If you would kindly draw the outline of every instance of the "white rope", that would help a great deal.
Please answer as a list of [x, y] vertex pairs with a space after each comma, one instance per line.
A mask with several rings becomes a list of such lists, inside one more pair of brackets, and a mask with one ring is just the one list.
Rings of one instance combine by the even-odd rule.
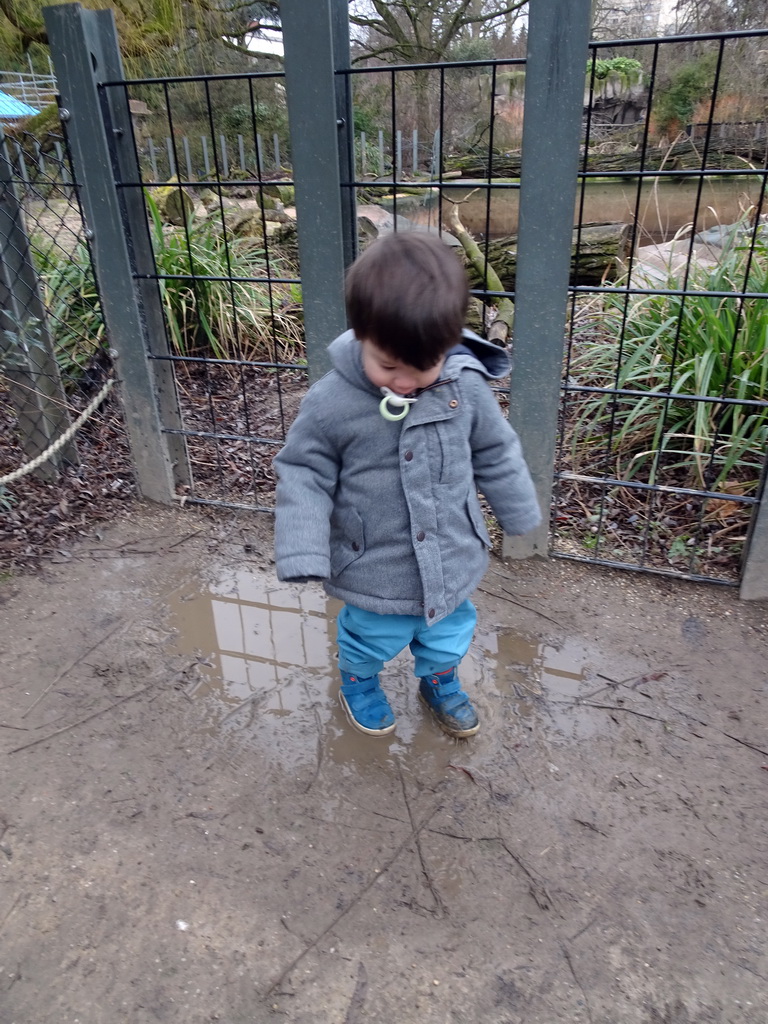
[[0, 486], [7, 484], [23, 477], [32, 472], [54, 455], [70, 440], [77, 431], [92, 414], [105, 398], [115, 382], [113, 378], [109, 378], [100, 391], [65, 432], [45, 450], [28, 463], [16, 470], [0, 478]]

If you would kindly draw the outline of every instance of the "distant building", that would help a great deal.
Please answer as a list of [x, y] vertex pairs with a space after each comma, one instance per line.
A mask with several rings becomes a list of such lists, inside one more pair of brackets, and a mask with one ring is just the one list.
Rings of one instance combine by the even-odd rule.
[[670, 5], [662, 0], [604, 0], [597, 4], [593, 28], [593, 37], [600, 40], [621, 39], [644, 37], [653, 37], [659, 33], [663, 14]]
[[0, 124], [11, 124], [25, 118], [33, 116], [39, 113], [39, 110], [20, 100], [1, 91], [0, 92]]

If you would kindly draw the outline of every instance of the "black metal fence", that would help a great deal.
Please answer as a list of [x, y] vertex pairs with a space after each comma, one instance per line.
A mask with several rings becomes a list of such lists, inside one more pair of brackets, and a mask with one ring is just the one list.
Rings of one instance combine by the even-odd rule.
[[[552, 553], [561, 557], [727, 583], [737, 582], [752, 511], [759, 500], [768, 431], [768, 253], [764, 209], [768, 151], [763, 130], [724, 130], [721, 111], [733, 108], [741, 68], [754, 59], [765, 33], [594, 43], [587, 69], [584, 131], [571, 265], [570, 304], [563, 374], [555, 497], [550, 532]], [[435, 177], [348, 182], [365, 217], [372, 202], [386, 208], [396, 229], [469, 229], [490, 272], [498, 271], [502, 291], [489, 288], [488, 275], [469, 263], [476, 304], [472, 326], [483, 332], [497, 312], [492, 303], [515, 296], [515, 252], [519, 210], [520, 162], [518, 120], [522, 110], [521, 61], [365, 69], [349, 72], [354, 102], [373, 92], [388, 115], [385, 136], [395, 138], [404, 107], [418, 94], [432, 98], [432, 126], [442, 141]], [[692, 132], [688, 121], [670, 115], [658, 82], [674, 83], [674, 67], [700, 68], [699, 101], [689, 112], [708, 118]], [[636, 123], [605, 127], [606, 100], [635, 109]]]
[[[0, 389], [4, 422], [0, 477], [48, 447], [101, 389], [110, 371], [110, 359], [105, 341], [105, 330], [83, 216], [64, 136], [52, 133], [42, 141], [22, 131], [1, 140], [3, 229], [0, 233], [0, 264], [3, 290]], [[89, 456], [89, 442], [97, 439], [100, 421], [120, 414], [117, 402], [104, 408], [82, 432], [49, 462], [42, 465], [37, 476], [53, 478], [56, 466], [75, 465]], [[127, 469], [128, 453], [124, 446], [123, 457]]]
[[[171, 365], [177, 389], [182, 423], [163, 427], [186, 441], [191, 473], [185, 496], [195, 502], [263, 509], [271, 507], [273, 483], [271, 458], [282, 441], [306, 385], [295, 218], [290, 215], [294, 185], [286, 170], [262, 164], [261, 134], [276, 124], [287, 125], [280, 74], [130, 80], [103, 86], [103, 109], [109, 118], [109, 93], [119, 91], [133, 108], [138, 100], [151, 115], [153, 131], [170, 139], [169, 158], [176, 172], [170, 181], [152, 177], [157, 165], [143, 127], [132, 120], [140, 177], [117, 182], [121, 192], [143, 195], [148, 210], [144, 225], [154, 260], [154, 269], [135, 277], [158, 283], [167, 336], [150, 338], [149, 359]], [[192, 117], [206, 134], [198, 133], [199, 152], [189, 153], [189, 122]], [[224, 132], [233, 126], [239, 129], [233, 157]], [[282, 154], [289, 160], [289, 145], [283, 138]]]
[[[519, 363], [512, 378], [512, 396], [524, 386], [535, 395], [522, 432], [531, 452], [560, 414], [549, 548], [558, 557], [735, 584], [764, 473], [768, 414], [767, 254], [763, 217], [768, 155], [743, 70], [760, 61], [765, 31], [592, 44], [584, 72], [583, 133], [570, 260], [569, 305], [559, 399], [535, 364], [530, 312], [513, 333]], [[169, 373], [179, 404], [161, 417], [161, 433], [182, 444], [191, 474], [177, 474], [177, 493], [190, 501], [266, 510], [272, 503], [271, 457], [283, 440], [308, 381], [293, 181], [285, 167], [263, 159], [264, 139], [276, 138], [282, 165], [292, 158], [282, 74], [253, 74], [107, 81], [98, 90], [131, 249], [134, 284], [147, 297], [149, 287], [162, 308], [164, 329], [147, 335], [149, 360]], [[341, 192], [345, 260], [379, 233], [394, 230], [436, 231], [466, 259], [474, 296], [469, 326], [503, 341], [526, 296], [517, 292], [517, 236], [526, 189], [521, 189], [521, 126], [526, 85], [525, 60], [337, 69], [340, 172], [309, 168]], [[403, 160], [403, 141], [414, 127], [432, 145], [424, 159]], [[166, 137], [172, 180], [160, 180], [149, 139]], [[562, 182], [553, 165], [528, 163], [528, 179]], [[687, 105], [673, 102], [675, 81], [688, 70]], [[134, 157], [125, 160], [126, 124]], [[115, 109], [140, 113], [121, 121]]]
[[[588, 81], [591, 112], [601, 59], [616, 57], [638, 61], [644, 77], [644, 112], [635, 149], [611, 149], [592, 135], [592, 117], [587, 117], [580, 173], [575, 259], [578, 264], [588, 223], [596, 213], [630, 226], [625, 251], [601, 282], [572, 279], [552, 543], [555, 555], [723, 582], [737, 582], [754, 505], [759, 501], [768, 433], [768, 249], [764, 223], [768, 153], [764, 131], [744, 131], [739, 114], [760, 108], [760, 100], [744, 77], [744, 68], [759, 66], [766, 33], [718, 35], [594, 44]], [[682, 110], [670, 101], [685, 74], [698, 84]], [[734, 129], [724, 130], [728, 113]]]

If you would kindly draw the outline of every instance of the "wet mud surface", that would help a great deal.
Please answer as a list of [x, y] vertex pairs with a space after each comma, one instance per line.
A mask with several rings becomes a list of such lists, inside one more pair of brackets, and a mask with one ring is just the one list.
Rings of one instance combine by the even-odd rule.
[[336, 700], [333, 618], [337, 607], [319, 588], [280, 585], [271, 566], [271, 521], [140, 509], [129, 519], [83, 541], [67, 564], [0, 584], [0, 1020], [5, 1024], [111, 1024], [116, 1021], [252, 1024], [275, 1020], [336, 1024], [765, 1024], [768, 987], [765, 935], [768, 912], [768, 608], [739, 603], [734, 591], [603, 572], [570, 563], [493, 564], [477, 596], [479, 631], [461, 673], [481, 716], [481, 732], [471, 742], [450, 741], [422, 714], [408, 657], [397, 658], [383, 678], [399, 722], [393, 736], [373, 740], [351, 731]]

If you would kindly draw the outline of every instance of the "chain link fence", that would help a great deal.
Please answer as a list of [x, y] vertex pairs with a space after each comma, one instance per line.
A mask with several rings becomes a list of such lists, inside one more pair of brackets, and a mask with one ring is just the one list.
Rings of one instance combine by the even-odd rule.
[[[41, 141], [23, 130], [0, 135], [0, 480], [17, 472], [48, 449], [93, 400], [110, 377], [111, 364], [84, 222], [64, 136], [53, 133]], [[68, 557], [62, 539], [109, 514], [115, 500], [133, 494], [133, 482], [119, 403], [112, 393], [66, 444], [31, 473], [0, 485], [0, 563], [13, 567], [29, 563], [44, 553]]]

